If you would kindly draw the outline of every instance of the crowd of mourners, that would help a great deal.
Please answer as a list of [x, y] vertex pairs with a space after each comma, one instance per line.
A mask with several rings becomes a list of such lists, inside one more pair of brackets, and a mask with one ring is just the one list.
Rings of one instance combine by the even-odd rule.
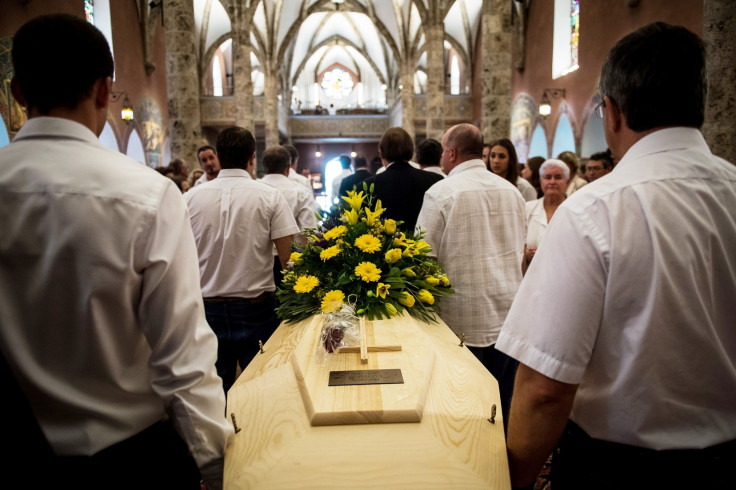
[[[405, 233], [419, 228], [452, 282], [454, 293], [442, 298], [441, 317], [498, 382], [511, 481], [514, 488], [531, 488], [550, 455], [555, 488], [729, 488], [736, 451], [736, 340], [736, 166], [713, 154], [701, 133], [707, 84], [703, 41], [685, 28], [654, 22], [627, 35], [611, 49], [600, 73], [600, 103], [593, 112], [603, 120], [608, 148], [582, 162], [570, 151], [553, 158], [532, 157], [522, 166], [509, 139], [486, 142], [475, 124], [458, 124], [448, 129], [440, 140], [415, 141], [400, 127], [389, 128], [378, 141], [378, 166], [362, 157], [341, 158], [342, 174], [329, 188], [331, 201], [365, 182]], [[226, 392], [278, 325], [274, 290], [303, 229], [317, 226], [318, 206], [309, 179], [299, 173], [297, 148], [287, 145], [267, 148], [261, 158], [263, 175], [256, 176], [256, 141], [249, 129], [229, 126], [196, 153], [201, 175], [179, 159], [157, 172], [101, 145], [98, 138], [107, 120], [114, 68], [108, 43], [96, 27], [72, 15], [34, 17], [12, 39], [13, 97], [26, 108], [28, 119], [11, 143], [0, 150], [0, 212], [4, 230], [0, 240], [0, 362], [8, 430], [5, 485], [21, 488], [52, 488], [64, 483], [79, 488], [222, 488], [225, 449], [235, 429], [225, 416]]]

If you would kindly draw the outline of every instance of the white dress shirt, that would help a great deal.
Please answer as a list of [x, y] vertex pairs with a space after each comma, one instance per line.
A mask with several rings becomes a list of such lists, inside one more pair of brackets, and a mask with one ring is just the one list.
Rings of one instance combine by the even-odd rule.
[[496, 347], [548, 377], [566, 383], [579, 384], [570, 418], [593, 437], [653, 449], [702, 448], [736, 438], [736, 336], [736, 166], [712, 155], [699, 131], [687, 127], [659, 130], [639, 140], [627, 152], [613, 172], [575, 192], [556, 211], [510, 311]]
[[543, 204], [543, 198], [540, 198], [533, 201], [525, 202], [525, 209], [527, 225], [526, 245], [531, 248], [538, 247], [547, 228], [548, 223], [547, 220], [546, 211]]
[[308, 178], [298, 173], [293, 169], [289, 167], [289, 173], [288, 178], [293, 181], [303, 186], [313, 195], [314, 192]]
[[221, 479], [222, 459], [227, 438], [233, 429], [224, 416], [225, 402], [221, 381], [214, 368], [218, 341], [206, 321], [198, 281], [197, 257], [187, 211], [180, 192], [171, 180], [121, 154], [104, 148], [88, 128], [66, 119], [41, 117], [28, 120], [10, 145], [0, 149], [0, 221], [4, 224], [0, 245], [0, 343], [29, 400], [42, 429], [55, 452], [60, 455], [90, 455], [140, 432], [169, 414], [200, 467], [210, 467]]
[[525, 201], [529, 202], [537, 199], [537, 192], [535, 188], [525, 179], [519, 176], [517, 179], [516, 185]]
[[341, 173], [334, 178], [332, 182], [332, 193], [331, 200], [332, 198], [331, 204], [333, 204], [335, 199], [339, 197], [339, 191], [340, 185], [343, 179], [353, 173], [351, 169], [342, 169]]
[[219, 296], [253, 298], [265, 292], [275, 291], [273, 273], [273, 240], [300, 233], [289, 206], [280, 192], [269, 185], [254, 180], [244, 169], [221, 169], [218, 178], [190, 190], [184, 196], [190, 211], [192, 225], [199, 258], [202, 293], [206, 298]]
[[444, 177], [446, 177], [446, 175], [443, 171], [441, 167], [437, 165], [433, 166], [428, 166], [421, 169], [430, 172], [435, 173]]
[[515, 186], [487, 170], [482, 160], [474, 159], [463, 163], [454, 168], [446, 178], [436, 183], [426, 191], [416, 226], [426, 231], [426, 240], [432, 247], [431, 255], [437, 257], [447, 274], [455, 293], [440, 299], [441, 317], [460, 337], [464, 332], [466, 344], [475, 347], [486, 347], [494, 343], [522, 278], [521, 269], [525, 238], [524, 201]]
[[313, 194], [308, 191], [302, 186], [296, 183], [285, 176], [280, 174], [268, 174], [259, 180], [279, 190], [286, 200], [291, 210], [300, 232], [307, 228], [313, 228], [317, 226], [317, 220], [314, 211], [314, 201]]

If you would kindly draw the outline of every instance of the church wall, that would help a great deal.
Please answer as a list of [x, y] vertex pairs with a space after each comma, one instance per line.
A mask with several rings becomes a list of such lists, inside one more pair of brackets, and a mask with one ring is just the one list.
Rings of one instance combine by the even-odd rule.
[[626, 6], [631, 2], [617, 0], [604, 2], [581, 2], [580, 23], [579, 68], [574, 71], [555, 80], [552, 79], [553, 21], [554, 6], [552, 1], [532, 1], [529, 8], [526, 35], [526, 48], [525, 69], [521, 72], [514, 69], [512, 77], [512, 100], [523, 94], [527, 94], [539, 103], [545, 88], [564, 88], [566, 92], [565, 100], [551, 98], [552, 114], [540, 122], [546, 129], [548, 144], [552, 143], [562, 107], [567, 111], [572, 124], [578, 149], [582, 140], [582, 132], [593, 108], [592, 99], [597, 93], [597, 85], [602, 65], [609, 50], [620, 38], [638, 28], [654, 21], [660, 21], [684, 26], [702, 37], [703, 27], [702, 3], [689, 0], [640, 0], [635, 8]]
[[[113, 91], [126, 92], [135, 112], [135, 121], [128, 125], [119, 117], [124, 96], [115, 102], [110, 103], [108, 120], [118, 141], [119, 148], [125, 152], [129, 138], [133, 131], [137, 132], [146, 149], [147, 163], [152, 166], [162, 163], [168, 119], [166, 88], [164, 31], [158, 16], [152, 26], [152, 60], [156, 67], [148, 76], [145, 71], [143, 39], [135, 0], [110, 0], [116, 78], [113, 84]], [[27, 21], [37, 16], [54, 13], [66, 13], [84, 18], [83, 2], [79, 0], [56, 0], [52, 1], [33, 1], [26, 3], [15, 1], [3, 2], [0, 18], [0, 38], [12, 36]]]

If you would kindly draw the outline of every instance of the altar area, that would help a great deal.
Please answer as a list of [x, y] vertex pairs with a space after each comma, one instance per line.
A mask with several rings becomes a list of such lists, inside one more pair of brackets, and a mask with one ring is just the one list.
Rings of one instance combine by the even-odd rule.
[[[428, 324], [404, 315], [386, 320], [365, 322], [367, 362], [362, 364], [360, 348], [327, 354], [319, 349], [322, 316], [316, 316], [292, 325], [282, 324], [243, 372], [229, 392], [227, 414], [237, 430], [225, 455], [224, 485], [226, 489], [361, 488], [459, 488], [510, 489], [510, 484], [497, 382], [444, 323]], [[403, 383], [328, 386], [330, 371], [359, 371], [400, 369]]]

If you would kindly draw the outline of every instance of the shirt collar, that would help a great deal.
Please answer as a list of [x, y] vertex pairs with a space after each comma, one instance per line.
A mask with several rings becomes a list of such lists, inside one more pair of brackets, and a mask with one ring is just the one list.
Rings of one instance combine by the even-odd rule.
[[449, 177], [457, 174], [464, 171], [480, 167], [485, 169], [485, 163], [480, 159], [472, 159], [466, 161], [459, 164], [451, 170], [447, 176]]
[[219, 173], [217, 178], [240, 177], [246, 177], [252, 179], [251, 175], [243, 169], [221, 169]]
[[25, 122], [23, 126], [12, 141], [20, 141], [24, 139], [29, 139], [41, 137], [46, 137], [76, 139], [90, 143], [101, 145], [97, 136], [87, 127], [77, 122], [66, 118], [50, 117], [45, 116], [41, 117], [34, 117]]
[[617, 168], [626, 166], [631, 162], [648, 155], [661, 152], [697, 147], [701, 147], [702, 151], [710, 152], [706, 142], [702, 134], [698, 129], [686, 127], [676, 127], [674, 128], [668, 128], [656, 131], [645, 136], [632, 145], [617, 165]]

